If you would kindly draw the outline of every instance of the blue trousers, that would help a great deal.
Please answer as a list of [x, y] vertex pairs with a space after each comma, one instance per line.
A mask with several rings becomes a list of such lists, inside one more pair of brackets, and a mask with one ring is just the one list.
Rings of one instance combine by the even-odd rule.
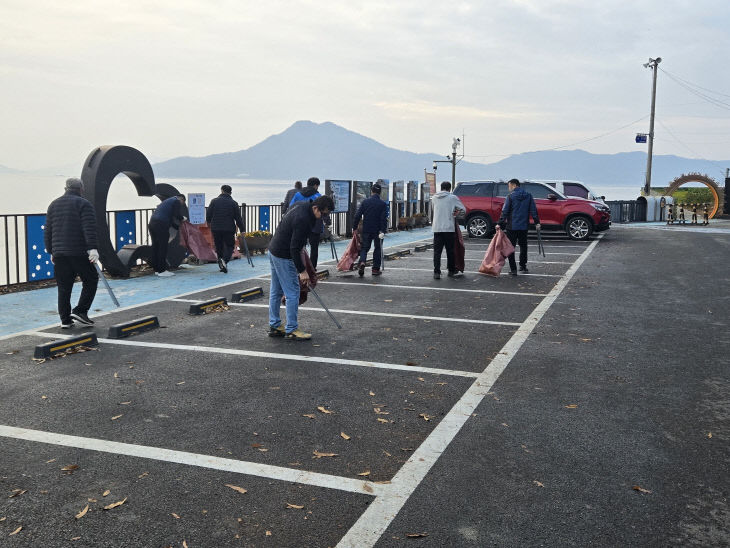
[[300, 289], [298, 273], [292, 259], [279, 258], [268, 252], [271, 268], [271, 278], [269, 308], [269, 321], [270, 327], [279, 327], [281, 323], [280, 310], [282, 296], [286, 297], [286, 322], [285, 331], [289, 334], [298, 328], [298, 320], [297, 322]]
[[372, 241], [374, 242], [373, 263], [372, 262], [373, 269], [381, 269], [382, 253], [382, 240], [378, 237], [378, 233], [363, 232], [362, 235], [360, 262], [364, 263], [367, 259], [367, 255], [370, 249]]

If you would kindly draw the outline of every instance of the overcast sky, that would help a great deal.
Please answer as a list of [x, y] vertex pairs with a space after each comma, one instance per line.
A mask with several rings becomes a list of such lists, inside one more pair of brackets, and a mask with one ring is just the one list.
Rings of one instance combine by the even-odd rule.
[[[730, 51], [730, 3], [726, 0], [648, 0], [589, 2], [582, 0], [491, 0], [455, 2], [379, 0], [361, 2], [305, 1], [132, 0], [124, 2], [0, 0], [0, 164], [19, 169], [33, 169], [79, 162], [98, 144], [124, 144], [136, 147], [154, 161], [184, 155], [198, 156], [247, 148], [301, 120], [330, 121], [397, 149], [448, 154], [453, 137], [465, 133], [467, 160], [489, 163], [514, 153], [565, 146], [603, 154], [646, 149], [634, 143], [635, 132], [648, 132], [652, 73], [641, 65], [651, 57], [662, 56], [658, 80], [655, 153], [730, 161], [730, 73], [727, 56]], [[685, 79], [698, 96], [670, 78]]]

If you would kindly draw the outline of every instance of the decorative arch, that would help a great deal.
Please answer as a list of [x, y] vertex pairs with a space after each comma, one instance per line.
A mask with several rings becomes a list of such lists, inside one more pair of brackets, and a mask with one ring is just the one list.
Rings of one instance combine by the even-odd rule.
[[709, 188], [713, 195], [714, 204], [711, 212], [708, 218], [713, 218], [722, 206], [723, 198], [718, 185], [712, 178], [705, 174], [693, 173], [681, 175], [673, 180], [667, 189], [666, 194], [671, 195], [683, 185], [692, 182], [698, 182], [703, 184]]

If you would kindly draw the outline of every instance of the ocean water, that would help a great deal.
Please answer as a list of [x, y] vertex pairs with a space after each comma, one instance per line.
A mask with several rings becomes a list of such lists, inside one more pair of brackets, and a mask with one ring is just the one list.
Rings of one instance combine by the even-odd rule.
[[[51, 201], [62, 194], [67, 176], [46, 176], [21, 173], [19, 174], [0, 174], [0, 214], [44, 213]], [[155, 182], [171, 184], [184, 194], [195, 192], [205, 193], [206, 203], [218, 195], [221, 184], [229, 184], [233, 190], [233, 196], [238, 202], [253, 205], [277, 204], [281, 202], [288, 189], [292, 188], [294, 181], [279, 180], [229, 179], [205, 179], [159, 178]], [[126, 176], [120, 175], [112, 183], [108, 198], [108, 210], [118, 210], [148, 208], [155, 208], [159, 202], [158, 198], [137, 196], [134, 186]], [[600, 195], [605, 195], [607, 200], [629, 200], [638, 198], [642, 183], [630, 186], [593, 186], [592, 189]]]

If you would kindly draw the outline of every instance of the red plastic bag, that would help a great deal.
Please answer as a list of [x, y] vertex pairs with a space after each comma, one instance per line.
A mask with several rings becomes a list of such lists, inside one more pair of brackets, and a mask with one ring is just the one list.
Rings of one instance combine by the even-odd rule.
[[198, 226], [192, 224], [188, 221], [182, 221], [179, 231], [180, 235], [180, 245], [184, 247], [200, 261], [216, 262], [217, 258], [213, 246], [208, 242], [203, 233]]
[[465, 266], [465, 248], [462, 234], [461, 229], [457, 221], [455, 219], [455, 230], [454, 253], [454, 260], [455, 270], [459, 272], [464, 272]]
[[497, 226], [495, 234], [478, 269], [480, 273], [495, 276], [499, 276], [504, 265], [507, 257], [514, 252], [514, 247], [499, 226]]
[[[299, 304], [303, 304], [307, 301], [309, 289], [311, 287], [315, 287], [318, 281], [317, 274], [306, 251], [302, 248], [301, 253], [301, 259], [305, 266], [305, 270], [308, 275], [308, 279], [307, 283], [298, 278], [300, 287]], [[286, 297], [282, 295], [281, 304], [286, 305]]]
[[354, 269], [358, 263], [361, 249], [361, 238], [359, 230], [355, 230], [352, 238], [337, 265], [337, 271], [349, 271]]

